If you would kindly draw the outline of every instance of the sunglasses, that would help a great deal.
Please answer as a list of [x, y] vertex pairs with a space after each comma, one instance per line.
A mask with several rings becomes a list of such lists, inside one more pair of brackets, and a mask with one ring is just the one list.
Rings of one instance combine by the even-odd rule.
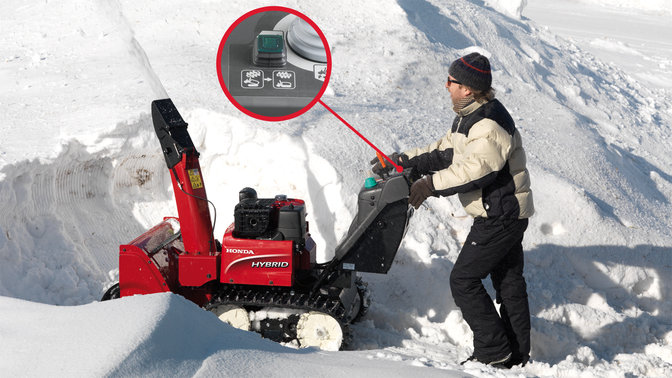
[[451, 80], [449, 76], [447, 79], [446, 86], [447, 87], [452, 84], [454, 84], [461, 85], [462, 83], [455, 80]]

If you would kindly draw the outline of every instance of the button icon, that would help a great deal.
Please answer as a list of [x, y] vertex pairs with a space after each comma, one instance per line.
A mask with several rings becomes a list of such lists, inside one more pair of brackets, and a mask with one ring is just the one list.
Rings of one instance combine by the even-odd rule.
[[319, 64], [313, 65], [314, 77], [316, 80], [325, 81], [327, 70], [327, 65]]
[[288, 70], [274, 70], [273, 73], [273, 87], [277, 89], [294, 89], [296, 86], [295, 72]]
[[264, 84], [264, 72], [260, 70], [241, 70], [241, 87], [248, 89], [258, 89], [263, 88]]

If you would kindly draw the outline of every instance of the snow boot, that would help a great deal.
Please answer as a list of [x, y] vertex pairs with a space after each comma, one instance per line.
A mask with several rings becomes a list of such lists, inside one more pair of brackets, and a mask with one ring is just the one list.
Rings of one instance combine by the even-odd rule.
[[518, 354], [515, 354], [511, 356], [511, 357], [505, 364], [509, 370], [511, 368], [514, 366], [519, 365], [523, 367], [526, 365], [529, 360], [529, 355], [525, 356], [522, 356]]
[[463, 365], [467, 362], [472, 361], [479, 362], [483, 364], [488, 365], [500, 369], [510, 369], [512, 365], [510, 365], [512, 355], [513, 354], [509, 353], [505, 356], [500, 358], [496, 358], [491, 360], [483, 360], [476, 357], [472, 354], [467, 360], [461, 362], [460, 364]]

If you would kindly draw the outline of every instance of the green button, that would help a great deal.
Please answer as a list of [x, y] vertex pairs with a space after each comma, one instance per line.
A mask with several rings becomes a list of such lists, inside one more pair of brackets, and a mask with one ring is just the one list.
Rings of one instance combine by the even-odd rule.
[[258, 35], [257, 48], [258, 52], [271, 53], [282, 53], [284, 46], [283, 38], [281, 35], [263, 34]]
[[364, 185], [366, 189], [372, 188], [376, 186], [377, 184], [377, 183], [375, 179], [376, 178], [370, 177], [366, 179]]

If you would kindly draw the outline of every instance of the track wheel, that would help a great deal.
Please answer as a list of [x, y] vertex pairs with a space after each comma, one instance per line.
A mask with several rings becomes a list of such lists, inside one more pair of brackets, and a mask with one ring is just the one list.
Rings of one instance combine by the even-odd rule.
[[105, 301], [113, 299], [117, 299], [120, 298], [120, 290], [119, 283], [116, 283], [106, 291], [101, 299], [101, 301]]
[[248, 313], [245, 309], [239, 306], [233, 305], [222, 305], [209, 309], [222, 321], [229, 324], [235, 328], [241, 329], [246, 331], [250, 330], [251, 325]]
[[332, 317], [323, 313], [312, 311], [301, 315], [296, 327], [297, 331], [297, 338], [301, 347], [317, 347], [323, 350], [335, 351], [339, 350], [343, 341], [343, 331], [338, 321]]

